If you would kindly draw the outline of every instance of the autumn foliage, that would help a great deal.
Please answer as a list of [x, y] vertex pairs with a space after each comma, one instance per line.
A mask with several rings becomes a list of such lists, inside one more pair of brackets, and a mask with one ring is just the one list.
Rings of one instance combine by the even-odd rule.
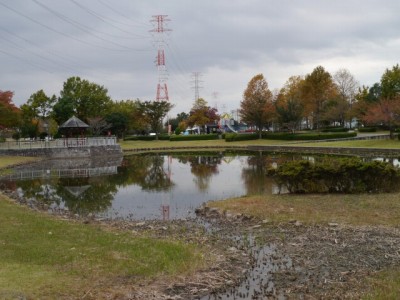
[[19, 110], [14, 104], [12, 100], [14, 93], [10, 91], [1, 91], [0, 89], [0, 128], [4, 128], [13, 127], [17, 125], [18, 124], [18, 120]]
[[243, 101], [241, 103], [240, 114], [243, 121], [247, 123], [256, 127], [261, 138], [262, 129], [270, 122], [274, 119], [275, 115], [275, 107], [273, 103], [273, 97], [271, 92], [268, 87], [268, 83], [267, 82], [262, 74], [257, 74], [259, 75], [254, 76], [248, 84], [247, 88], [244, 93], [243, 97]]

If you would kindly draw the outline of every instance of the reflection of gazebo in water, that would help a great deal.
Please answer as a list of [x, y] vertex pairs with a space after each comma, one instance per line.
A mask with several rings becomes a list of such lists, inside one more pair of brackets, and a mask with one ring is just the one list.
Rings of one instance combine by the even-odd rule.
[[84, 192], [91, 187], [90, 185], [86, 185], [84, 186], [69, 186], [65, 187], [65, 190], [69, 192], [72, 195], [77, 198], [81, 196]]
[[81, 120], [78, 118], [74, 116], [73, 116], [65, 122], [60, 126], [59, 127], [60, 133], [61, 133], [67, 137], [82, 137], [86, 134], [86, 129], [89, 128], [89, 125], [85, 123]]

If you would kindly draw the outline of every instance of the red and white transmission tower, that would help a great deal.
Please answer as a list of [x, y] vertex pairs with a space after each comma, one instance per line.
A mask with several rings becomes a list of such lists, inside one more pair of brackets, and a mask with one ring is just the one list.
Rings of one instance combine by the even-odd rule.
[[169, 101], [168, 91], [167, 84], [167, 71], [165, 61], [165, 54], [164, 49], [165, 43], [164, 36], [165, 32], [171, 31], [171, 29], [165, 28], [166, 22], [170, 21], [167, 15], [156, 15], [152, 17], [151, 22], [155, 23], [154, 24], [154, 29], [150, 30], [154, 35], [156, 44], [157, 44], [158, 52], [156, 61], [156, 65], [158, 70], [158, 80], [156, 97], [156, 101]]

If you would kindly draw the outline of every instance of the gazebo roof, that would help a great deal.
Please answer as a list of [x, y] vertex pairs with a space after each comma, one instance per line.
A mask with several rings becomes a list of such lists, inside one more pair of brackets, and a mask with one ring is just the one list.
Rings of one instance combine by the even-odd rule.
[[73, 116], [65, 122], [59, 127], [62, 128], [88, 128], [89, 126], [89, 125], [85, 123], [81, 120], [78, 118], [74, 116]]

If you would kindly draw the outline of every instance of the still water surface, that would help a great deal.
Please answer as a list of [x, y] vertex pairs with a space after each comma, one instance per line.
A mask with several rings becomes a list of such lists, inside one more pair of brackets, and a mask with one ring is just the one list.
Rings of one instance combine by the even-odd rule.
[[36, 200], [46, 204], [52, 209], [66, 209], [78, 214], [84, 215], [90, 213], [109, 218], [150, 219], [180, 219], [194, 216], [194, 210], [205, 202], [243, 195], [272, 193], [274, 186], [273, 181], [265, 176], [265, 171], [267, 167], [277, 163], [282, 157], [261, 155], [257, 156], [239, 155], [225, 156], [221, 153], [198, 155], [179, 154], [171, 155], [137, 155], [125, 157], [121, 161], [100, 163], [99, 162], [77, 163], [72, 159], [70, 166], [67, 161], [35, 164], [16, 170], [13, 175], [6, 178], [0, 179], [0, 187], [15, 190], [22, 196]]
[[182, 219], [194, 216], [194, 210], [205, 202], [252, 194], [270, 194], [278, 191], [272, 179], [265, 175], [267, 168], [273, 167], [286, 160], [303, 159], [315, 160], [312, 156], [263, 154], [253, 156], [247, 155], [225, 155], [221, 153], [193, 155], [180, 153], [171, 155], [155, 154], [127, 156], [118, 160], [96, 161], [49, 161], [20, 168], [11, 176], [0, 178], [0, 188], [15, 190], [22, 197], [39, 201], [46, 204], [53, 210], [64, 209], [80, 215], [94, 214], [100, 217], [145, 220], [157, 220]]

